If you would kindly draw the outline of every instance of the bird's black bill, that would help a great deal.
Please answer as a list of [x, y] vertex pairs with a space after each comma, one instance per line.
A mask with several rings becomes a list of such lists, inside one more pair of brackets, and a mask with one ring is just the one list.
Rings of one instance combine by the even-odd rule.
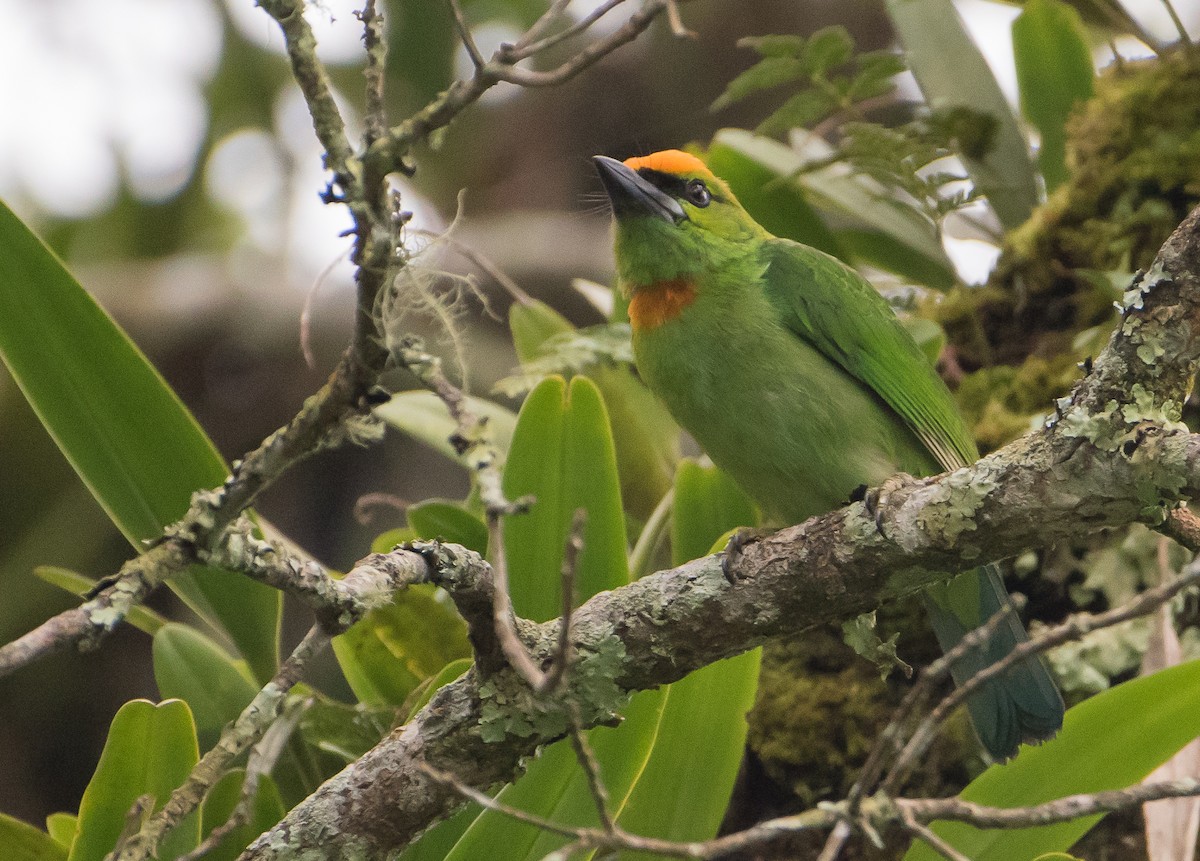
[[679, 202], [619, 161], [605, 156], [594, 156], [593, 160], [600, 178], [611, 201], [614, 213], [617, 218], [633, 215], [652, 215], [676, 224], [688, 217]]

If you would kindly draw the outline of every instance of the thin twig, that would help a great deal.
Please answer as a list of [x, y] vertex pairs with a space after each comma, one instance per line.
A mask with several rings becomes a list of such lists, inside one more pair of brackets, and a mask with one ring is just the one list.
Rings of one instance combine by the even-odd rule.
[[611, 834], [616, 831], [616, 825], [608, 809], [609, 796], [602, 777], [599, 764], [582, 728], [578, 707], [574, 702], [568, 702], [567, 710], [570, 717], [569, 736], [576, 758], [585, 774], [588, 786], [601, 826], [606, 833]]
[[492, 549], [492, 569], [494, 581], [493, 610], [493, 621], [497, 638], [505, 658], [511, 667], [535, 690], [540, 687], [545, 677], [535, 663], [516, 630], [515, 617], [509, 590], [507, 555], [504, 551], [503, 517], [499, 515], [488, 515], [489, 545]]
[[560, 43], [585, 32], [617, 6], [622, 4], [626, 0], [605, 0], [577, 22], [555, 34], [532, 42], [526, 41], [530, 36], [532, 29], [506, 53], [505, 58], [511, 62], [522, 60], [546, 50]]
[[848, 822], [840, 820], [831, 831], [817, 861], [836, 861], [853, 832]]
[[666, 0], [666, 13], [669, 24], [673, 34], [678, 38], [684, 38], [693, 39], [697, 38], [697, 34], [684, 25], [678, 8], [678, 0]]
[[486, 809], [497, 812], [545, 831], [570, 838], [579, 837], [582, 829], [560, 824], [520, 809], [509, 806], [482, 792], [460, 781], [452, 774], [438, 769], [427, 763], [421, 763], [419, 767], [421, 772], [436, 782], [449, 787], [467, 799]]
[[364, 28], [363, 37], [366, 56], [366, 63], [364, 68], [365, 96], [364, 127], [364, 149], [368, 148], [385, 134], [387, 129], [385, 99], [386, 63], [386, 40], [384, 36], [384, 24], [382, 16], [376, 7], [376, 0], [366, 0], [362, 11], [357, 14]]
[[316, 561], [293, 551], [282, 542], [262, 540], [256, 537], [247, 520], [231, 528], [213, 550], [199, 553], [200, 560], [214, 566], [237, 571], [299, 598], [311, 607], [331, 636], [340, 633], [360, 619], [370, 610], [389, 602], [395, 592], [409, 585], [428, 581], [430, 574], [428, 563], [418, 554], [410, 552], [371, 554], [361, 560], [342, 578], [335, 578]]
[[570, 4], [571, 0], [554, 0], [546, 10], [513, 45], [513, 49], [520, 49], [537, 39], [562, 15]]
[[313, 626], [269, 682], [264, 686], [234, 722], [224, 730], [216, 745], [202, 756], [183, 784], [174, 790], [164, 806], [146, 821], [138, 833], [114, 856], [113, 861], [145, 861], [155, 855], [158, 845], [168, 832], [198, 807], [207, 792], [226, 772], [234, 760], [262, 738], [283, 710], [287, 693], [299, 680], [309, 660], [329, 643], [330, 637], [320, 626]]
[[1190, 47], [1193, 43], [1180, 17], [1171, 0], [1161, 0], [1162, 4], [1165, 8], [1180, 37], [1182, 44]]
[[586, 524], [587, 514], [586, 509], [580, 508], [574, 512], [565, 547], [560, 580], [560, 625], [555, 650], [550, 667], [534, 687], [537, 693], [547, 693], [557, 688], [565, 676], [570, 664], [570, 644], [572, 617], [574, 607], [576, 574], [579, 556], [582, 550], [584, 528]]
[[405, 164], [404, 160], [413, 146], [449, 123], [493, 86], [502, 81], [533, 87], [550, 86], [564, 82], [636, 38], [647, 29], [656, 17], [665, 11], [665, 0], [647, 0], [642, 9], [632, 15], [621, 27], [590, 44], [570, 60], [549, 71], [538, 71], [516, 68], [515, 63], [532, 55], [512, 45], [501, 46], [493, 57], [470, 79], [458, 80], [422, 109], [391, 129], [386, 138], [377, 143], [367, 155], [367, 162], [379, 161], [383, 166], [378, 169], [385, 173]]
[[906, 725], [932, 694], [937, 684], [945, 678], [956, 664], [971, 652], [988, 642], [998, 629], [1011, 615], [1019, 610], [1018, 604], [1023, 602], [1022, 596], [1014, 595], [1009, 603], [994, 614], [982, 625], [972, 631], [924, 670], [893, 713], [888, 723], [880, 734], [848, 796], [853, 813], [860, 799], [873, 794], [886, 766], [888, 758], [902, 750], [901, 739]]
[[917, 838], [923, 841], [948, 861], [972, 861], [969, 857], [961, 853], [929, 828], [918, 822], [909, 815], [903, 815], [904, 828]]
[[1025, 807], [1003, 808], [985, 806], [953, 798], [937, 799], [897, 800], [895, 804], [919, 821], [924, 822], [943, 820], [967, 822], [978, 828], [1012, 829], [1056, 823], [1136, 807], [1151, 801], [1173, 798], [1200, 796], [1200, 778], [1182, 778], [1177, 780], [1135, 785], [1123, 789], [1068, 796], [1041, 804]]
[[283, 33], [293, 75], [306, 101], [316, 134], [326, 154], [326, 166], [333, 172], [348, 193], [356, 186], [349, 168], [353, 153], [345, 131], [345, 123], [333, 96], [328, 74], [323, 63], [317, 57], [315, 36], [304, 14], [304, 6], [301, 0], [257, 0], [258, 5], [274, 18]]
[[468, 53], [474, 67], [477, 71], [483, 68], [485, 61], [473, 37], [460, 4], [459, 0], [449, 0], [449, 2], [460, 38]]

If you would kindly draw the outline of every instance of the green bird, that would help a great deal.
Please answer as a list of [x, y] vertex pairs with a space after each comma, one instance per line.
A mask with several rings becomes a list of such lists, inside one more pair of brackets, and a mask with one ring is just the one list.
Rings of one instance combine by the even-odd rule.
[[[977, 459], [978, 452], [948, 389], [882, 297], [855, 271], [824, 252], [769, 234], [740, 205], [727, 186], [697, 158], [674, 149], [623, 162], [597, 155], [594, 162], [614, 209], [617, 280], [628, 300], [634, 352], [639, 375], [711, 457], [759, 504], [771, 522], [795, 524], [845, 504], [858, 487], [878, 485], [899, 472], [922, 476], [959, 468]], [[983, 746], [996, 760], [1012, 757], [1021, 742], [1049, 739], [1062, 726], [1062, 698], [1041, 660], [1033, 657], [984, 686], [967, 704]], [[1009, 602], [998, 572], [989, 565], [927, 589], [924, 594], [936, 636], [945, 651]], [[1028, 636], [1014, 613], [986, 646], [959, 662], [954, 674], [957, 684], [1003, 657]]]

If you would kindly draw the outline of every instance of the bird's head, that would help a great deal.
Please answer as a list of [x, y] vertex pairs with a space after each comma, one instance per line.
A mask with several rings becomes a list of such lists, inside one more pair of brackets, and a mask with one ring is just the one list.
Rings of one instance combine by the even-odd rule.
[[601, 155], [593, 159], [610, 200], [617, 226], [617, 260], [622, 279], [636, 284], [670, 278], [722, 264], [729, 256], [743, 253], [747, 242], [767, 235], [740, 205], [725, 182], [714, 175], [697, 157], [677, 150], [667, 150], [621, 162]]

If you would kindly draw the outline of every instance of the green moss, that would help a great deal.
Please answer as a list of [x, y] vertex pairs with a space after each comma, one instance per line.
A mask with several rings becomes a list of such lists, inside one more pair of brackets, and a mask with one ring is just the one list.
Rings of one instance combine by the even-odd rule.
[[984, 454], [993, 450], [1027, 432], [1033, 424], [1043, 418], [1056, 398], [1066, 394], [1079, 374], [1075, 355], [1067, 353], [1050, 358], [1030, 355], [1019, 367], [997, 366], [984, 369], [965, 375], [956, 391], [959, 404]]
[[[772, 781], [795, 796], [796, 807], [807, 807], [820, 800], [844, 797], [878, 736], [899, 703], [908, 685], [897, 672], [883, 682], [875, 665], [853, 653], [834, 629], [823, 628], [765, 646], [756, 705], [749, 715], [748, 743]], [[937, 793], [951, 792], [969, 778], [962, 763], [978, 760], [978, 747], [965, 717], [956, 718], [935, 746], [918, 778], [925, 782], [917, 791]], [[927, 628], [919, 601], [890, 605], [881, 611], [885, 629], [901, 631], [900, 657], [915, 665], [925, 665], [940, 652]]]
[[[1077, 110], [1067, 124], [1067, 179], [1025, 225], [1007, 235], [1000, 259], [985, 291], [970, 291], [939, 309], [937, 316], [950, 333], [965, 366], [977, 367], [998, 362], [1017, 364], [1029, 355], [1053, 356], [1067, 350], [1076, 332], [1113, 320], [1113, 290], [1106, 274], [1149, 268], [1161, 243], [1200, 199], [1200, 52], [1174, 51], [1157, 58], [1110, 67], [1098, 78], [1094, 97]], [[978, 339], [982, 331], [988, 332], [986, 345]]]

